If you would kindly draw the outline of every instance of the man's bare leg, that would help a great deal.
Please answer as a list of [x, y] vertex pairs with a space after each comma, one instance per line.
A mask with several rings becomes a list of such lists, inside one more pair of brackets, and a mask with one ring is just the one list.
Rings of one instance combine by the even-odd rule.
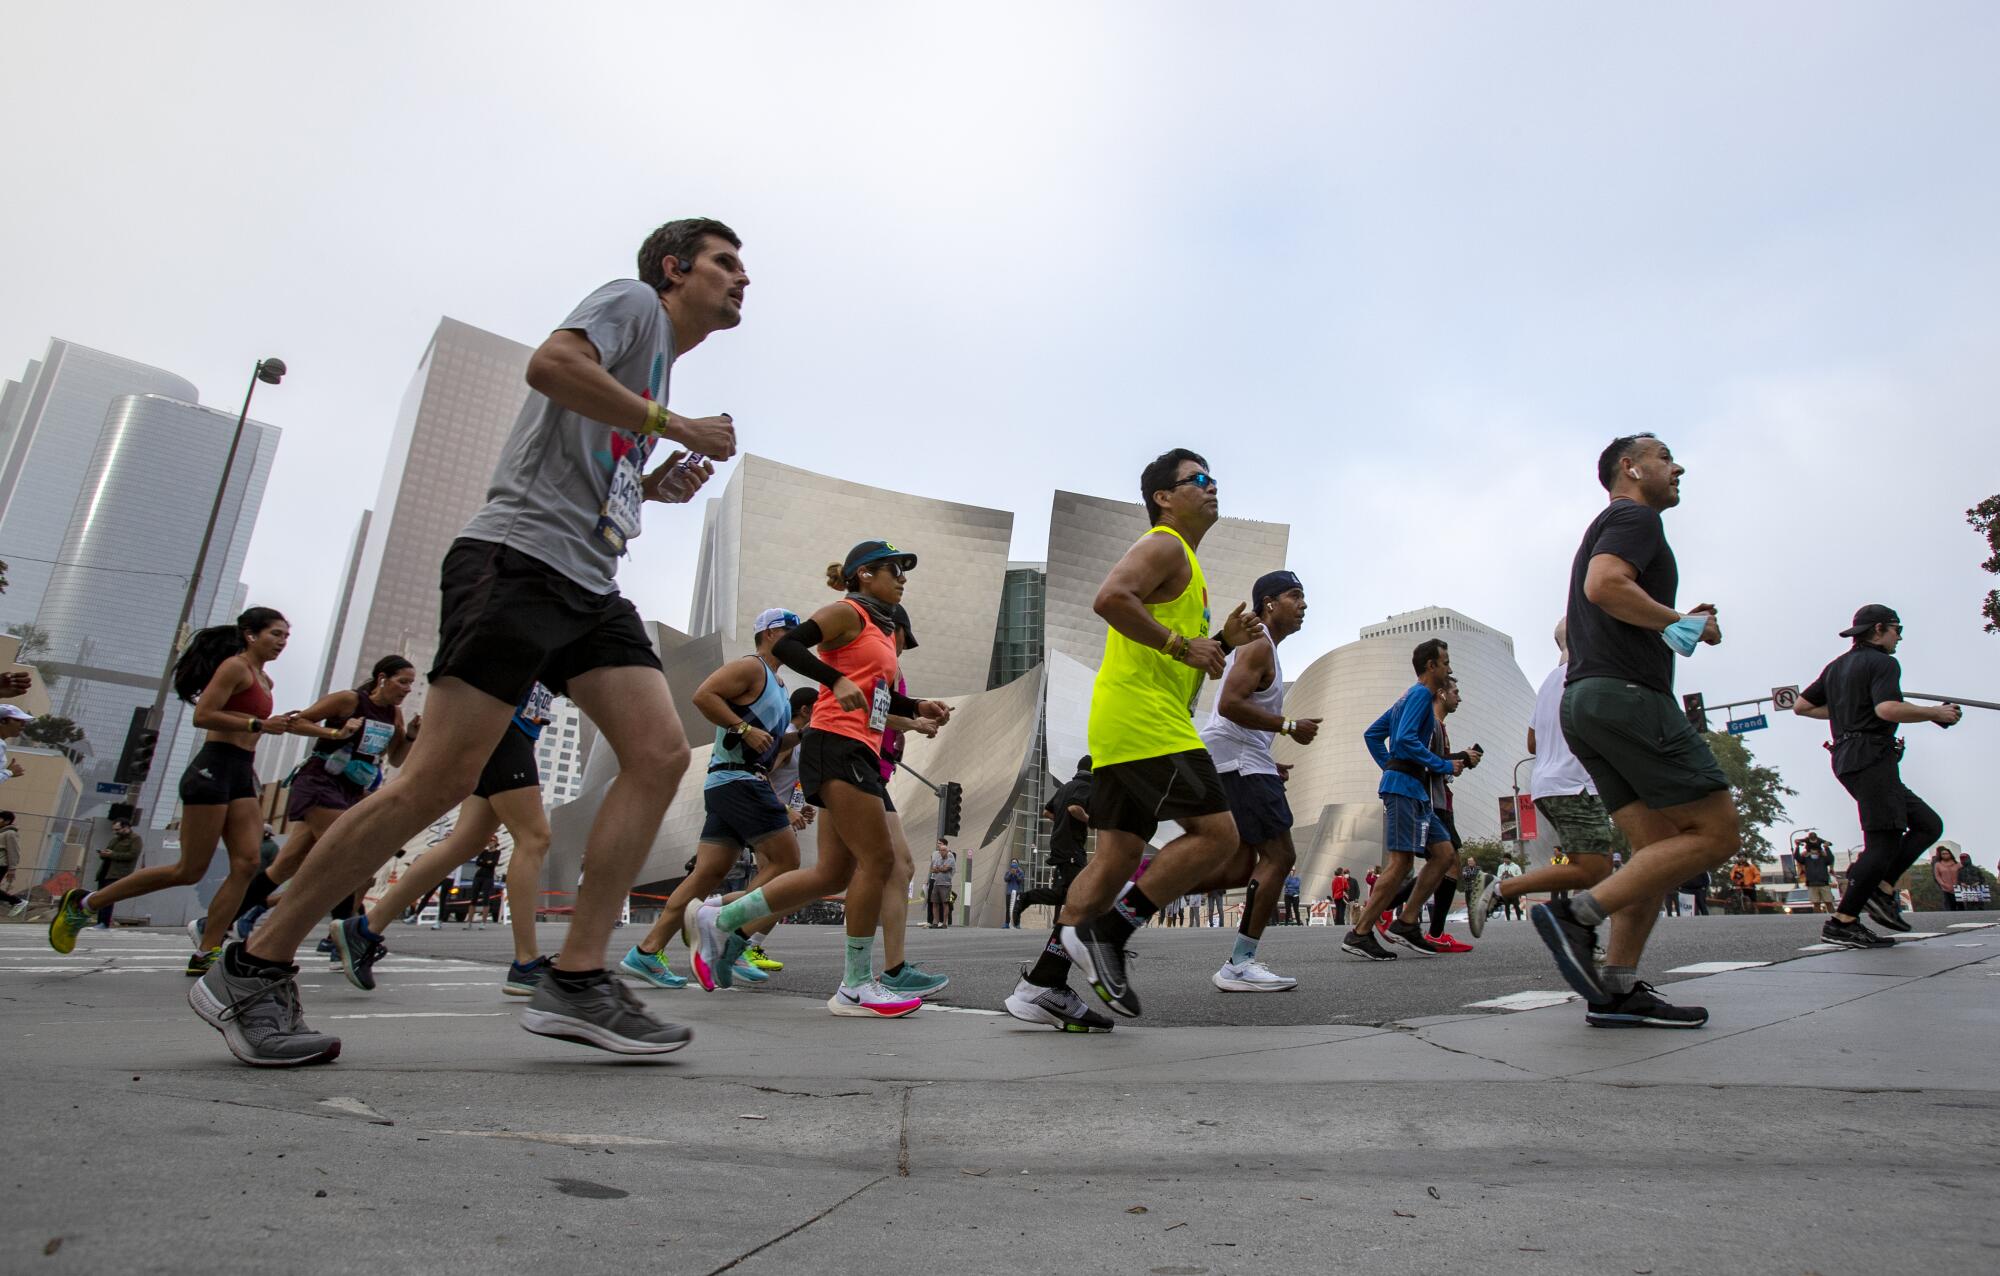
[[463, 803], [452, 831], [444, 840], [424, 851], [365, 913], [370, 930], [379, 935], [386, 934], [386, 928], [464, 864], [478, 856], [499, 826], [499, 818], [487, 800], [473, 796]]
[[551, 837], [539, 786], [519, 788], [492, 795], [488, 801], [495, 816], [507, 828], [514, 841], [509, 855], [506, 894], [516, 962], [526, 965], [541, 957], [536, 926], [543, 872]]

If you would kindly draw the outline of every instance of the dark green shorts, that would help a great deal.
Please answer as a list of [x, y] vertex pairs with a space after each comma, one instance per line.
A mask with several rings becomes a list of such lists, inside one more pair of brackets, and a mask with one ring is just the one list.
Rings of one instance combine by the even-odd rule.
[[1713, 755], [1671, 696], [1619, 678], [1588, 678], [1568, 685], [1562, 699], [1561, 726], [1570, 748], [1592, 778], [1605, 807], [1613, 813], [1637, 800], [1656, 810], [1693, 803], [1730, 787]]

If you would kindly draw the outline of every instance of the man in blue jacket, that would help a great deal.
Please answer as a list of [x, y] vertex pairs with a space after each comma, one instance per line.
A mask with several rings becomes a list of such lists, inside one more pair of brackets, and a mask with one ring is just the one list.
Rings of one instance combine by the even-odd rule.
[[1448, 831], [1434, 813], [1430, 799], [1430, 778], [1461, 773], [1465, 763], [1441, 757], [1429, 747], [1435, 726], [1434, 701], [1452, 676], [1447, 642], [1433, 638], [1417, 645], [1411, 658], [1418, 681], [1363, 733], [1370, 754], [1383, 773], [1377, 790], [1385, 809], [1385, 868], [1342, 943], [1342, 951], [1370, 960], [1395, 960], [1374, 935], [1373, 926], [1408, 876], [1419, 854], [1428, 858], [1401, 916], [1389, 927], [1389, 935], [1422, 956], [1440, 952], [1416, 923], [1423, 904], [1455, 865], [1456, 857]]

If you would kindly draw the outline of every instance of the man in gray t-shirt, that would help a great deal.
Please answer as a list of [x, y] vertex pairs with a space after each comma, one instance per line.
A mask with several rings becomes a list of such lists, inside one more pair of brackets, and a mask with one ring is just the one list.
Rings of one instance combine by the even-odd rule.
[[[598, 728], [621, 763], [583, 848], [587, 866], [563, 949], [536, 979], [520, 1024], [529, 1031], [628, 1054], [664, 1054], [688, 1043], [688, 1030], [653, 1019], [605, 970], [605, 945], [689, 760], [689, 749], [646, 627], [615, 585], [616, 563], [639, 532], [643, 501], [687, 502], [737, 445], [727, 416], [691, 419], [666, 410], [669, 367], [714, 332], [738, 326], [748, 281], [737, 235], [721, 222], [694, 218], [661, 225], [639, 247], [638, 278], [605, 284], [576, 306], [532, 355], [525, 375], [533, 392], [514, 424], [481, 509], [449, 551], [442, 567], [440, 632], [423, 722], [398, 778], [356, 804], [331, 828], [249, 942], [231, 946], [190, 993], [191, 1004], [245, 1062], [274, 1067], [324, 1062], [338, 1055], [339, 1040], [308, 1028], [299, 1014], [291, 960], [334, 903], [371, 877], [388, 855], [472, 793], [489, 758], [508, 733], [514, 708], [537, 681], [572, 700]], [[337, 924], [329, 936], [349, 982], [370, 990], [382, 940], [359, 915]], [[654, 445], [663, 436], [684, 446], [647, 473]]]

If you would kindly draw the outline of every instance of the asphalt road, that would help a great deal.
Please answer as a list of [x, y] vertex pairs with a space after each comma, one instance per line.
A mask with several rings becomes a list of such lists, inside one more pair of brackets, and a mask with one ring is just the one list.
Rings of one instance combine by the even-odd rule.
[[[1224, 994], [1208, 981], [1233, 944], [1233, 930], [1148, 927], [1135, 938], [1133, 976], [1150, 1026], [1374, 1025], [1440, 1015], [1486, 1012], [1474, 1004], [1534, 991], [1560, 996], [1567, 990], [1528, 922], [1495, 920], [1471, 954], [1427, 958], [1405, 955], [1393, 963], [1368, 963], [1339, 952], [1339, 931], [1324, 927], [1271, 927], [1259, 953], [1269, 967], [1299, 979], [1297, 990], [1273, 994]], [[1672, 973], [1704, 962], [1775, 963], [1794, 959], [1817, 943], [1822, 916], [1664, 917], [1654, 931], [1641, 976], [1661, 986], [1716, 969]], [[931, 1001], [947, 1006], [998, 1009], [1024, 966], [1035, 958], [1046, 932], [959, 928], [933, 932], [918, 925], [908, 933], [908, 953], [921, 967], [951, 976], [952, 984]], [[778, 929], [768, 949], [788, 964], [782, 974], [748, 994], [826, 998], [840, 979], [843, 939], [838, 927], [785, 925]], [[397, 924], [387, 937], [393, 953], [503, 964], [512, 958], [505, 927], [427, 929]], [[1913, 915], [1917, 933], [1942, 931], [1952, 922], [2000, 920], [2000, 912]], [[673, 998], [703, 996], [693, 984], [683, 991], [647, 990], [669, 1017]], [[544, 923], [539, 933], [550, 952], [560, 944], [563, 926]], [[669, 947], [671, 965], [688, 974], [685, 952], [676, 942]], [[615, 933], [617, 942], [635, 942], [642, 929], [629, 926]], [[1463, 924], [1452, 925], [1452, 933], [1469, 940]]]

